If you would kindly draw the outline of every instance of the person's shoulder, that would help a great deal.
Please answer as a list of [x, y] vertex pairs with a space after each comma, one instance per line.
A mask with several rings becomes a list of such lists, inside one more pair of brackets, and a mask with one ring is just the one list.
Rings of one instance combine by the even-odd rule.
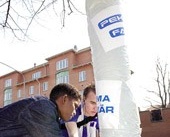
[[43, 96], [35, 96], [31, 98], [35, 100], [34, 101], [38, 102], [42, 102], [46, 103], [46, 102], [54, 104], [54, 103], [51, 102], [47, 97]]
[[56, 105], [46, 97], [42, 96], [35, 96], [31, 98], [35, 101], [32, 102], [35, 102], [31, 105], [36, 105], [36, 107], [40, 107], [38, 108], [43, 107], [43, 108], [48, 107], [49, 109], [52, 108], [56, 108]]
[[30, 103], [27, 107], [27, 109], [31, 112], [38, 112], [40, 114], [47, 115], [45, 116], [53, 117], [54, 115], [58, 115], [57, 106], [51, 101], [46, 97], [40, 96], [36, 96], [31, 98], [33, 99], [32, 103]]
[[49, 99], [47, 97], [43, 96], [33, 96], [32, 99], [34, 99], [36, 101], [46, 100], [49, 101]]

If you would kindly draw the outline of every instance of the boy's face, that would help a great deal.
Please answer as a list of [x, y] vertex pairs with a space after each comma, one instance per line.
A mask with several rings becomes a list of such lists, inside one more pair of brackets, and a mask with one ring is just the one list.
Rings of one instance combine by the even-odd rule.
[[76, 113], [76, 110], [80, 103], [80, 100], [77, 100], [70, 98], [66, 95], [62, 97], [61, 101], [61, 105], [58, 106], [59, 108], [60, 113], [60, 117], [65, 121], [67, 121], [73, 117]]
[[84, 114], [87, 116], [94, 116], [97, 112], [97, 103], [96, 94], [93, 92], [89, 92], [87, 96], [84, 100]]

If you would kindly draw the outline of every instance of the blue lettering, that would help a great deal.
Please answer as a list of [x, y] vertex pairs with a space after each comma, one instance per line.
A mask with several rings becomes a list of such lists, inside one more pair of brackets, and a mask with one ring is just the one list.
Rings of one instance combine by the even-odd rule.
[[107, 106], [106, 109], [107, 114], [109, 112], [114, 113], [114, 107], [112, 106]]
[[122, 27], [120, 27], [109, 31], [109, 33], [112, 38], [124, 35], [124, 28]]
[[110, 102], [109, 96], [108, 95], [104, 95], [104, 97], [101, 95], [99, 95], [97, 100], [100, 102], [104, 102], [105, 101]]
[[98, 109], [99, 113], [103, 113], [101, 112], [105, 113], [105, 110], [103, 106], [99, 107], [99, 111]]
[[114, 113], [114, 107], [112, 106], [108, 106], [104, 107], [102, 104], [98, 109], [98, 113], [110, 113], [108, 112], [113, 113]]
[[99, 98], [97, 99], [100, 103], [102, 100], [102, 95], [100, 95], [96, 98]]
[[108, 96], [109, 95], [105, 95], [103, 99], [103, 102], [106, 101], [110, 102], [110, 100]]
[[99, 28], [102, 29], [110, 25], [118, 22], [122, 22], [123, 20], [122, 19], [122, 15], [121, 14], [117, 14], [112, 16], [111, 16], [99, 22], [98, 25]]

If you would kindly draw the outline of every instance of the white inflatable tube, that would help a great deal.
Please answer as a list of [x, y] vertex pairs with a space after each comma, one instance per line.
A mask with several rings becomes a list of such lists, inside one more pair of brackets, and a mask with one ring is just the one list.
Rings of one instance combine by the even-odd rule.
[[128, 56], [126, 50], [125, 39], [125, 34], [123, 24], [123, 17], [121, 11], [121, 3], [117, 0], [86, 0], [86, 9], [88, 25], [88, 29], [92, 52], [92, 57], [96, 88], [97, 90], [97, 95], [99, 103], [98, 113], [99, 119], [100, 137], [141, 137], [140, 121], [139, 114], [136, 104], [133, 99], [133, 95], [127, 83], [131, 76], [129, 67]]

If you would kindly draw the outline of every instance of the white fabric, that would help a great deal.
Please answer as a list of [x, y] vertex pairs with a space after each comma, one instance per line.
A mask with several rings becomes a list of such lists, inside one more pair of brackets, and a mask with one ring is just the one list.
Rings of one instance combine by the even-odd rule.
[[[127, 46], [124, 39], [126, 32], [124, 34], [123, 19], [121, 9], [120, 0], [86, 0], [86, 9], [88, 25], [88, 29], [92, 52], [92, 58], [93, 66], [97, 95], [103, 108], [99, 110], [98, 118], [99, 118], [100, 137], [140, 137], [141, 135], [140, 123], [139, 114], [136, 104], [133, 99], [133, 95], [127, 83], [129, 82], [130, 76], [129, 62], [127, 52], [126, 50]], [[112, 106], [114, 111], [107, 111], [108, 106]], [[116, 87], [114, 83], [118, 83]]]

